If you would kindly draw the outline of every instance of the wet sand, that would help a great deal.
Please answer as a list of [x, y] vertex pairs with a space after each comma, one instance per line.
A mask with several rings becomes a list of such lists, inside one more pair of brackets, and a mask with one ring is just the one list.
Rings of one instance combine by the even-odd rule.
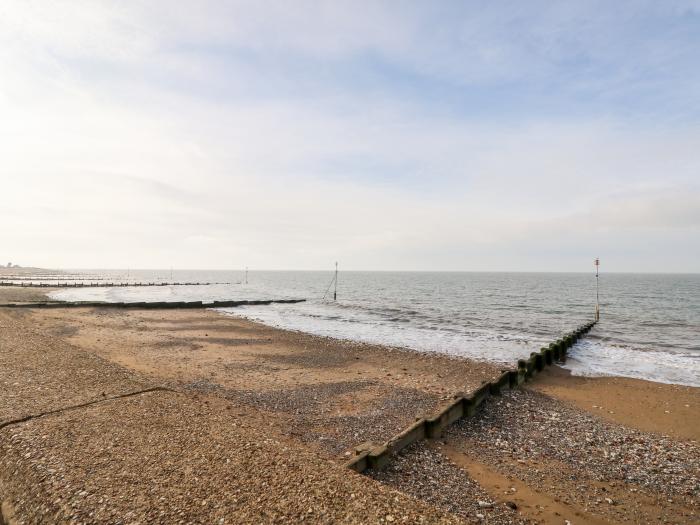
[[700, 397], [698, 393], [700, 389], [686, 386], [665, 384], [620, 377], [603, 377], [593, 378], [574, 376], [567, 370], [556, 367], [552, 372], [541, 377], [532, 387], [536, 390], [571, 403], [580, 408], [607, 420], [643, 430], [672, 436], [682, 439], [700, 440]]
[[100, 309], [37, 310], [31, 313], [32, 323], [44, 333], [63, 338], [72, 345], [141, 374], [153, 381], [194, 392], [212, 393], [273, 415], [272, 422], [330, 458], [343, 459], [358, 445], [368, 442], [382, 443], [420, 417], [427, 415], [455, 392], [472, 390], [499, 375], [499, 368], [485, 363], [336, 340], [281, 330], [211, 311], [173, 310], [171, 311]]
[[56, 288], [46, 288], [16, 287], [4, 287], [0, 287], [0, 304], [7, 303], [38, 302], [54, 301], [45, 294], [58, 289]]
[[[98, 523], [123, 521], [236, 523], [289, 521], [366, 523], [370, 522], [565, 523], [670, 522], [693, 523], [698, 515], [698, 407], [700, 389], [613, 378], [576, 378], [561, 369], [543, 374], [522, 391], [510, 393], [488, 403], [477, 417], [452, 426], [443, 439], [407, 449], [386, 471], [367, 478], [342, 467], [355, 446], [384, 441], [458, 391], [467, 392], [499, 374], [499, 367], [468, 360], [335, 340], [279, 330], [212, 311], [95, 309], [0, 311], [0, 352], [4, 386], [0, 399], [0, 425], [32, 415], [56, 412], [0, 428], [0, 499], [18, 523], [68, 521]], [[284, 506], [266, 497], [272, 491]], [[157, 386], [162, 391], [139, 393]]]

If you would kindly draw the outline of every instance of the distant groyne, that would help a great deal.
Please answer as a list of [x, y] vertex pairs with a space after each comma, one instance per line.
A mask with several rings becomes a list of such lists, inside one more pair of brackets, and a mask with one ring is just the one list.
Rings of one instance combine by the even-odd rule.
[[11, 308], [65, 308], [94, 307], [117, 308], [148, 309], [180, 309], [203, 308], [224, 308], [251, 305], [288, 304], [298, 303], [307, 301], [304, 299], [274, 299], [272, 300], [240, 300], [218, 301], [205, 302], [201, 301], [141, 302], [113, 302], [91, 301], [68, 301], [13, 303], [0, 304], [0, 307]]
[[229, 285], [235, 283], [225, 282], [95, 282], [69, 282], [63, 283], [58, 281], [54, 283], [38, 282], [24, 282], [0, 281], [0, 286], [27, 287], [46, 287], [50, 288], [67, 287], [75, 288], [90, 287], [134, 287], [157, 286], [194, 286], [217, 285]]

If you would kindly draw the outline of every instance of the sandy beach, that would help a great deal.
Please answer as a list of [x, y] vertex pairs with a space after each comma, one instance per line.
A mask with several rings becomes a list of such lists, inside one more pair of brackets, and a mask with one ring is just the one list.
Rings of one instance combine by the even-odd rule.
[[600, 2], [211, 1], [181, 4], [161, 0], [64, 2], [5, 0], [0, 3], [0, 387], [0, 525], [453, 524], [496, 525], [700, 524], [700, 103], [700, 0]]
[[[343, 467], [356, 448], [382, 443], [459, 392], [468, 392], [500, 374], [499, 367], [471, 360], [337, 340], [280, 330], [209, 310], [0, 309], [0, 359], [3, 387], [0, 397], [0, 495], [5, 523], [81, 523], [258, 523], [263, 522], [366, 523], [695, 523], [700, 509], [699, 389], [621, 378], [580, 378], [556, 367], [519, 390], [488, 401], [477, 416], [457, 423], [440, 439], [420, 443], [402, 452], [384, 471], [361, 475]], [[37, 299], [36, 290], [0, 289], [0, 303]]]

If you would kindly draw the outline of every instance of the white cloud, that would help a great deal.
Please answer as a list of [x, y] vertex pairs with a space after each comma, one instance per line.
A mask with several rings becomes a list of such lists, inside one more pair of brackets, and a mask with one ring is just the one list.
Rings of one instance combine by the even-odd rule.
[[[379, 4], [295, 3], [273, 9], [263, 3], [230, 3], [221, 14], [206, 6], [191, 12], [175, 5], [86, 3], [20, 4], [5, 9], [0, 18], [0, 167], [3, 252], [15, 261], [53, 266], [169, 266], [174, 260], [179, 267], [320, 267], [337, 258], [353, 268], [520, 269], [567, 269], [588, 264], [591, 253], [580, 253], [571, 240], [578, 237], [595, 256], [600, 248], [653, 252], [655, 240], [676, 238], [680, 248], [699, 242], [697, 126], [640, 130], [613, 117], [539, 118], [505, 121], [433, 113], [389, 93], [331, 89], [319, 98], [210, 96], [180, 88], [175, 81], [195, 75], [199, 86], [215, 63], [213, 83], [228, 75], [230, 83], [244, 86], [252, 69], [223, 61], [203, 48], [244, 48], [266, 56], [299, 54], [324, 63], [372, 52], [416, 71], [461, 82], [521, 76], [526, 68], [549, 68], [562, 35], [542, 35], [537, 58], [504, 35], [522, 14], [516, 9], [507, 20], [495, 21], [491, 12], [465, 19], [459, 33], [469, 54], [450, 53], [455, 36], [425, 31], [431, 20], [418, 6], [399, 10]], [[679, 248], [677, 268], [697, 270], [694, 254]], [[557, 247], [570, 254], [541, 264], [542, 251]], [[649, 269], [637, 260], [620, 260], [618, 269]], [[554, 14], [556, 27], [576, 17], [566, 10]]]

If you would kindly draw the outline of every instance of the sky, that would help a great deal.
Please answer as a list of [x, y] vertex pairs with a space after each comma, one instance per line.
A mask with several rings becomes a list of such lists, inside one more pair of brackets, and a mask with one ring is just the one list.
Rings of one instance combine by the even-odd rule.
[[138, 2], [0, 0], [0, 263], [66, 268], [331, 269], [335, 261], [349, 270], [592, 271], [595, 256], [605, 272], [700, 272], [700, 1], [360, 1], [256, 1]]

